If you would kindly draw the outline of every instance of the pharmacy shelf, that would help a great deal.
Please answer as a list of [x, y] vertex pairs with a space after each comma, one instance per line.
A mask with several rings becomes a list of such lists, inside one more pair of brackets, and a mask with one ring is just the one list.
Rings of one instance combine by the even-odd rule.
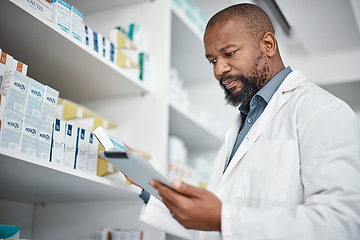
[[21, 0], [15, 0], [7, 1], [0, 1], [0, 30], [1, 34], [0, 43], [0, 47], [3, 51], [8, 53], [18, 60], [28, 65], [28, 75], [40, 82], [48, 85], [59, 91], [61, 97], [69, 99], [75, 102], [79, 102], [146, 93], [151, 91], [147, 87], [130, 72], [117, 66], [109, 61], [105, 61], [101, 56], [89, 49], [82, 43], [60, 30], [49, 21], [42, 17], [31, 12], [27, 12], [21, 8], [15, 3]]
[[173, 135], [182, 139], [185, 143], [187, 149], [191, 151], [195, 150], [196, 151], [210, 149], [218, 149], [221, 145], [223, 141], [223, 137], [219, 134], [214, 131], [210, 126], [200, 119], [192, 114], [190, 112], [179, 107], [175, 104], [169, 103], [170, 108], [169, 112], [170, 116], [170, 124], [169, 135]]
[[102, 177], [95, 176], [49, 162], [17, 152], [8, 149], [0, 148], [0, 199], [15, 201], [34, 203], [40, 203], [44, 202], [49, 203], [102, 200], [136, 199], [136, 196], [140, 193], [140, 189], [134, 186], [127, 186], [120, 182]]
[[130, 5], [138, 4], [151, 1], [152, 0], [108, 0], [104, 1], [94, 0], [70, 0], [66, 1], [71, 5], [74, 6], [79, 9], [82, 13], [86, 14], [108, 10], [114, 8], [124, 7]]

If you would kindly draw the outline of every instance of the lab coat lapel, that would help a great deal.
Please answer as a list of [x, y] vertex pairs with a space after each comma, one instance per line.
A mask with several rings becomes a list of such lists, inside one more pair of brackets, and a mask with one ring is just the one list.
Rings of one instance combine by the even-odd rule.
[[[252, 145], [261, 135], [278, 112], [291, 96], [294, 89], [301, 85], [305, 82], [305, 78], [299, 71], [295, 70], [288, 75], [275, 93], [267, 106], [264, 111], [258, 119], [245, 137], [232, 159], [232, 160], [220, 180], [216, 188], [216, 192], [217, 191], [223, 188], [219, 187], [225, 182], [228, 177], [232, 172], [234, 168], [241, 160]], [[230, 142], [226, 149], [227, 155], [225, 160], [228, 158], [233, 146], [235, 140]], [[233, 136], [234, 134], [236, 139], [237, 130], [231, 129], [234, 133], [229, 133], [229, 140], [233, 140]]]

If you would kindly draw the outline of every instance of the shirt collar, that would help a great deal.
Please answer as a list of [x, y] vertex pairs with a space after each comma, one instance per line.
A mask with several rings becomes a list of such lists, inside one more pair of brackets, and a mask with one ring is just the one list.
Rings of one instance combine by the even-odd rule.
[[[250, 107], [254, 101], [254, 99], [261, 98], [268, 104], [274, 94], [278, 88], [284, 80], [288, 74], [292, 72], [292, 70], [290, 66], [289, 66], [284, 69], [278, 73], [264, 86], [253, 96], [250, 102]], [[240, 105], [239, 109], [241, 113], [246, 114], [248, 114], [249, 109], [246, 109]]]

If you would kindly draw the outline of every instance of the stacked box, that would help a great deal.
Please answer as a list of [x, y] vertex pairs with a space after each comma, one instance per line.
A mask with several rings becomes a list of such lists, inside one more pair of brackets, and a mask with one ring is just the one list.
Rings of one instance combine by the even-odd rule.
[[65, 150], [64, 154], [63, 165], [67, 167], [74, 168], [75, 164], [76, 145], [77, 137], [78, 127], [74, 126], [71, 124], [67, 123], [65, 127], [65, 133], [64, 144]]
[[25, 115], [26, 115], [35, 119], [39, 121], [41, 120], [42, 105], [43, 101], [44, 89], [45, 89], [44, 85], [35, 80], [30, 78], [29, 81], [28, 90], [26, 99], [25, 110]]
[[65, 135], [65, 130], [66, 124], [63, 120], [55, 119], [53, 127], [52, 138], [51, 150], [51, 154], [50, 159], [53, 163], [62, 165], [64, 160], [64, 155]]
[[84, 26], [83, 19], [83, 14], [77, 9], [73, 6], [71, 7], [70, 18], [70, 32], [72, 36], [76, 39], [80, 41], [82, 41], [83, 35], [83, 30]]
[[42, 113], [41, 122], [46, 124], [51, 125], [53, 124], [56, 108], [57, 100], [58, 100], [59, 92], [55, 90], [48, 86], [45, 86], [44, 91], [43, 101], [42, 106]]
[[51, 146], [52, 134], [52, 126], [50, 126], [47, 124], [40, 123], [39, 125], [37, 142], [37, 146], [36, 157], [40, 158], [46, 161], [49, 161], [50, 159]]
[[53, 8], [53, 15], [52, 20], [54, 24], [62, 30], [66, 32], [67, 33], [69, 33], [70, 25], [70, 19], [71, 5], [70, 5], [66, 2], [63, 0], [51, 0], [51, 1]]
[[87, 167], [89, 144], [90, 132], [82, 128], [78, 128], [77, 145], [76, 150], [77, 148], [76, 154], [75, 165], [75, 169], [85, 172], [87, 171]]
[[93, 133], [90, 133], [89, 138], [89, 144], [87, 160], [88, 159], [87, 167], [87, 171], [88, 173], [93, 175], [97, 175], [98, 156], [98, 151], [99, 143]]
[[7, 99], [6, 108], [17, 112], [20, 114], [23, 114], [25, 109], [25, 105], [27, 93], [27, 90], [29, 82], [29, 78], [22, 74], [16, 71], [15, 72], [9, 71], [5, 71], [5, 75], [2, 84], [2, 93], [7, 96]]
[[20, 150], [21, 137], [22, 119], [22, 115], [18, 113], [8, 109], [6, 109], [5, 108], [4, 119], [1, 130], [1, 146], [10, 149], [18, 151]]
[[21, 141], [21, 143], [20, 147], [21, 151], [21, 152], [33, 157], [36, 157], [37, 143], [38, 131], [39, 125], [39, 121], [38, 121], [27, 116], [23, 116], [22, 119]]

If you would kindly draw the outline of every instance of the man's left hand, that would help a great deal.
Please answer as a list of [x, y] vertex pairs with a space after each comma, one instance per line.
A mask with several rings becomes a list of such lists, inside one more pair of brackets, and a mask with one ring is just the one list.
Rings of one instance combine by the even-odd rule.
[[153, 180], [150, 184], [156, 189], [158, 190], [158, 194], [161, 196], [164, 203], [170, 211], [175, 219], [186, 228], [207, 231], [221, 231], [221, 201], [213, 194], [207, 190], [191, 186], [181, 181], [173, 181], [173, 189], [157, 181]]

